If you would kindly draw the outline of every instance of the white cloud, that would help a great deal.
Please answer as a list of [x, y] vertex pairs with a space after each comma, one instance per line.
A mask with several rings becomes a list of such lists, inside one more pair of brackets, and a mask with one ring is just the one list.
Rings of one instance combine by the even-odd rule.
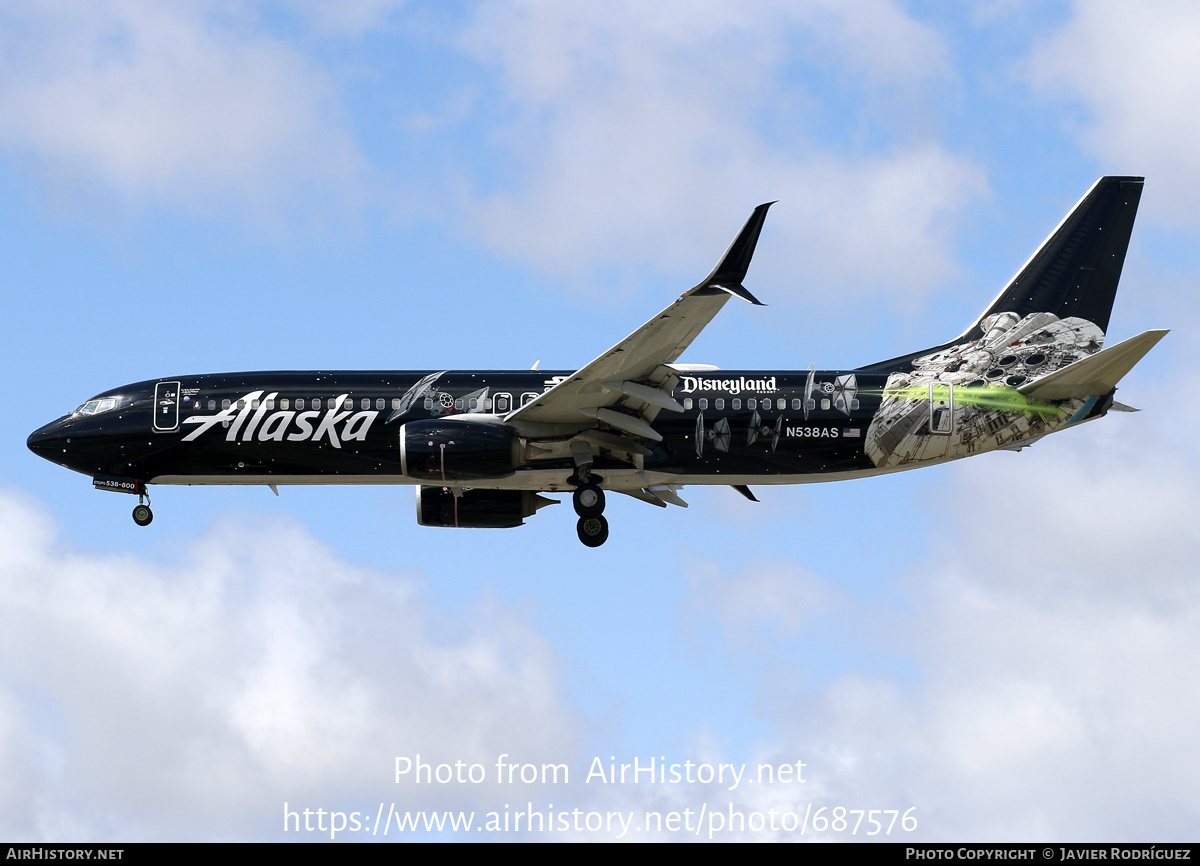
[[[1168, 428], [1150, 414], [1117, 415], [1046, 441], [1019, 455], [994, 454], [956, 465], [953, 481], [922, 520], [931, 534], [905, 539], [903, 523], [880, 528], [879, 542], [906, 553], [893, 590], [904, 607], [867, 610], [829, 585], [822, 631], [843, 633], [870, 658], [906, 655], [914, 662], [910, 674], [892, 675], [861, 666], [807, 692], [800, 686], [809, 671], [780, 651], [759, 687], [760, 700], [780, 734], [759, 754], [776, 762], [804, 757], [812, 784], [792, 791], [747, 791], [735, 801], [749, 808], [777, 797], [803, 811], [805, 805], [917, 809], [920, 838], [931, 840], [1156, 840], [1188, 837], [1200, 808], [1200, 786], [1191, 770], [1200, 760], [1193, 724], [1200, 707], [1200, 596], [1195, 550], [1200, 543], [1200, 476], [1187, 433], [1196, 411], [1189, 409]], [[755, 604], [764, 623], [777, 616], [778, 594], [763, 594], [753, 583], [739, 601], [721, 601], [744, 619]], [[719, 581], [736, 592], [738, 580]]]
[[923, 135], [895, 129], [891, 144], [870, 148], [829, 145], [817, 131], [820, 100], [839, 97], [809, 93], [788, 74], [795, 65], [828, 63], [840, 88], [864, 104], [858, 117], [843, 122], [888, 130], [891, 116], [921, 113], [937, 88], [952, 80], [944, 50], [934, 32], [882, 0], [868, 10], [831, 3], [703, 4], [485, 4], [463, 43], [476, 58], [499, 68], [504, 122], [492, 138], [493, 145], [511, 156], [515, 169], [492, 178], [473, 205], [478, 231], [491, 246], [555, 274], [579, 277], [604, 266], [635, 274], [650, 264], [662, 270], [685, 268], [701, 278], [754, 204], [781, 198], [767, 229], [784, 248], [766, 261], [806, 292], [821, 287], [836, 293], [831, 302], [884, 287], [925, 288], [954, 271], [948, 243], [959, 211], [987, 188], [978, 168]]
[[730, 648], [763, 652], [765, 638], [776, 640], [794, 637], [809, 623], [826, 612], [833, 603], [829, 587], [795, 563], [757, 562], [732, 575], [723, 574], [714, 563], [701, 561], [688, 565], [689, 600], [684, 611], [690, 629], [713, 618], [718, 622]]
[[322, 0], [290, 0], [287, 5], [305, 16], [318, 33], [334, 36], [361, 36], [369, 32], [383, 29], [387, 26], [389, 19], [405, 5], [406, 0], [339, 0], [335, 3], [322, 2]]
[[1200, 157], [1192, 143], [1200, 136], [1200, 124], [1194, 111], [1195, 95], [1200, 89], [1200, 58], [1194, 48], [1200, 39], [1200, 8], [1186, 0], [1157, 0], [1133, 5], [1107, 0], [1073, 4], [1073, 16], [1057, 31], [1036, 45], [1028, 61], [1028, 76], [1042, 94], [1082, 102], [1088, 118], [1076, 130], [1086, 149], [1101, 162], [1105, 173], [1146, 175], [1148, 195], [1156, 205], [1149, 213], [1150, 217], [1195, 229], [1195, 201], [1200, 194]]
[[563, 706], [557, 664], [552, 652], [521, 616], [486, 602], [461, 622], [430, 607], [413, 577], [381, 574], [349, 566], [292, 523], [250, 521], [209, 531], [166, 562], [63, 550], [43, 514], [12, 492], [0, 492], [0, 832], [9, 839], [145, 839], [270, 838], [280, 831], [283, 802], [304, 807], [373, 810], [380, 801], [422, 808], [470, 807], [488, 786], [452, 785], [423, 789], [393, 784], [394, 756], [421, 754], [426, 762], [478, 761], [489, 767], [502, 752], [523, 760], [560, 760], [574, 748], [573, 719]]
[[343, 204], [359, 194], [364, 164], [343, 124], [334, 87], [294, 48], [255, 29], [253, 18], [238, 3], [161, 3], [121, 0], [106, 4], [6, 3], [0, 20], [0, 144], [16, 156], [31, 160], [51, 182], [78, 195], [79, 187], [97, 189], [135, 207], [160, 204], [206, 210], [233, 205], [260, 217], [276, 220], [287, 204]]

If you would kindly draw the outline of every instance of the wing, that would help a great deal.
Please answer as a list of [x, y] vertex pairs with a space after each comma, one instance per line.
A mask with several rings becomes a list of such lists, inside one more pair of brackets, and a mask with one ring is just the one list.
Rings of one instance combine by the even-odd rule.
[[712, 273], [632, 334], [544, 394], [506, 416], [505, 421], [516, 426], [573, 425], [581, 429], [602, 423], [625, 434], [659, 441], [662, 437], [649, 425], [660, 410], [682, 411], [682, 406], [669, 395], [674, 386], [674, 371], [667, 365], [676, 360], [733, 294], [758, 305], [762, 304], [742, 285], [771, 202], [757, 206]]

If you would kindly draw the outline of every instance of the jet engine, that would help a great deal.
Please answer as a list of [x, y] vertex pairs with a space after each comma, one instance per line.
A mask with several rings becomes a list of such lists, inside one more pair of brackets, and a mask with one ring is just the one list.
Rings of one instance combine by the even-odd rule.
[[430, 485], [484, 479], [508, 478], [523, 463], [521, 438], [510, 428], [500, 425], [468, 421], [427, 419], [405, 423], [400, 429], [401, 473], [413, 479]]
[[525, 518], [531, 516], [541, 507], [558, 502], [530, 491], [472, 489], [463, 491], [457, 498], [448, 488], [420, 486], [417, 493], [417, 520], [419, 525], [468, 528], [508, 528], [523, 525]]

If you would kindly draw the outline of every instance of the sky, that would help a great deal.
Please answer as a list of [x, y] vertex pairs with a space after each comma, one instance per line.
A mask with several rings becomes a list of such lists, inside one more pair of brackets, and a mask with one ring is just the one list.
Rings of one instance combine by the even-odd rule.
[[[1162, 841], [1195, 839], [1200, 821], [1200, 597], [1195, 560], [1200, 469], [1185, 371], [1195, 368], [1200, 184], [1200, 8], [1185, 1], [922, 4], [893, 0], [634, 3], [200, 0], [79, 3], [9, 0], [0, 5], [0, 838], [17, 841], [484, 840]], [[130, 521], [131, 498], [104, 493], [25, 449], [27, 434], [99, 392], [130, 382], [213, 371], [294, 369], [578, 369], [704, 277], [755, 205], [775, 200], [745, 285], [769, 306], [730, 303], [680, 360], [771, 371], [856, 366], [940, 343], [964, 330], [1099, 175], [1145, 175], [1146, 185], [1108, 335], [1113, 342], [1159, 326], [1172, 332], [1122, 383], [1118, 399], [1141, 409], [1067, 431], [1025, 450], [851, 483], [756, 488], [757, 504], [724, 487], [685, 489], [686, 511], [609, 496], [610, 541], [594, 551], [577, 543], [569, 504], [545, 509], [517, 530], [419, 528], [408, 487], [156, 488], [150, 528]], [[400, 829], [392, 815], [471, 815], [472, 829]], [[675, 767], [691, 781], [611, 780], [609, 766]], [[439, 765], [477, 769], [479, 779], [435, 779]]]

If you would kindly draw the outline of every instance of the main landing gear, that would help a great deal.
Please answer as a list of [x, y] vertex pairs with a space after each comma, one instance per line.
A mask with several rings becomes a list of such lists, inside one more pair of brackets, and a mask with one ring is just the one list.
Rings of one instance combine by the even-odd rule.
[[607, 540], [609, 533], [608, 523], [603, 514], [605, 503], [605, 497], [602, 489], [585, 476], [575, 490], [572, 497], [573, 506], [579, 517], [577, 532], [580, 541], [586, 546], [594, 548], [601, 545]]
[[139, 504], [134, 507], [132, 514], [134, 522], [139, 526], [147, 526], [153, 521], [153, 513], [149, 504], [149, 496], [145, 496], [145, 501], [143, 504], [143, 494], [139, 494]]

